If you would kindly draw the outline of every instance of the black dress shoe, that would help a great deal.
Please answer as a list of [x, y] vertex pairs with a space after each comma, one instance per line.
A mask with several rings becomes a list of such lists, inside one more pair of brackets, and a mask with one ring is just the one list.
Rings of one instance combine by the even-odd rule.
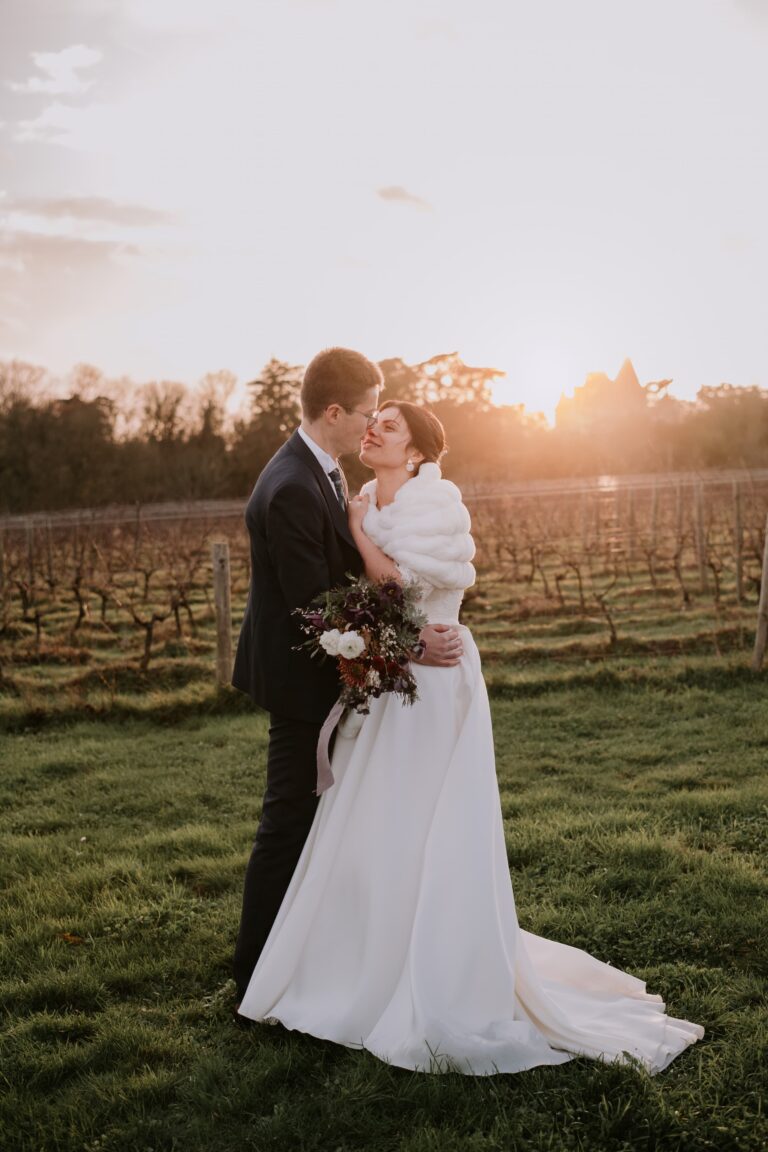
[[240, 1015], [239, 1010], [240, 1005], [239, 1002], [232, 1006], [232, 1015], [235, 1026], [242, 1030], [248, 1030], [256, 1026], [259, 1022], [246, 1016]]
[[238, 1028], [248, 1029], [251, 1028], [274, 1028], [275, 1024], [281, 1023], [276, 1016], [265, 1016], [259, 1020], [251, 1020], [251, 1016], [241, 1016], [238, 1011], [239, 1006], [237, 1002], [231, 1013], [234, 1021]]
[[236, 1026], [243, 1030], [266, 1026], [273, 1026], [280, 1023], [279, 1019], [272, 1017], [268, 1017], [261, 1019], [254, 1019], [241, 1015], [239, 1012], [240, 1003], [238, 1002], [233, 1006], [232, 1011], [233, 1020]]

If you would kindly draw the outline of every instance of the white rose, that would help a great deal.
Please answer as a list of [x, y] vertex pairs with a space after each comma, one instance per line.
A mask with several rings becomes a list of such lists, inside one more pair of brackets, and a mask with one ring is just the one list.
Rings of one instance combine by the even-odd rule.
[[319, 643], [328, 655], [333, 656], [339, 655], [339, 644], [343, 634], [337, 629], [332, 629], [322, 633], [319, 639]]
[[353, 659], [359, 656], [365, 649], [366, 645], [363, 637], [353, 630], [349, 630], [342, 634], [338, 642], [337, 653], [340, 656], [347, 659]]

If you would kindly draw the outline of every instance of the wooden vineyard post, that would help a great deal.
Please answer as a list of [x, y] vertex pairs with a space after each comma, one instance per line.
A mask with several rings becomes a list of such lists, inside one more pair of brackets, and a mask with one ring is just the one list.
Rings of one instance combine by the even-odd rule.
[[141, 544], [142, 528], [142, 510], [141, 505], [138, 501], [136, 504], [136, 513], [134, 527], [134, 556], [138, 553]]
[[656, 477], [654, 480], [651, 497], [650, 524], [650, 545], [654, 556], [657, 550], [658, 509], [659, 492], [658, 483]]
[[30, 588], [35, 584], [35, 541], [34, 524], [30, 519], [26, 519], [26, 545], [27, 555], [28, 577]]
[[733, 512], [735, 565], [736, 597], [737, 603], [741, 604], [743, 600], [743, 536], [741, 502], [741, 487], [737, 480], [733, 483]]
[[765, 536], [758, 613], [758, 618], [752, 666], [753, 672], [762, 670], [768, 636], [768, 516], [766, 522]]
[[588, 545], [588, 497], [586, 492], [582, 492], [580, 497], [579, 508], [580, 539], [582, 554], [586, 554]]
[[54, 580], [54, 571], [52, 541], [52, 533], [51, 518], [47, 517], [45, 523], [46, 568], [49, 587], [53, 590]]
[[631, 563], [636, 559], [636, 523], [635, 500], [635, 489], [630, 487], [628, 492], [627, 505], [628, 531], [628, 558]]
[[217, 639], [217, 656], [216, 677], [218, 686], [222, 686], [231, 682], [232, 668], [231, 617], [230, 565], [228, 541], [213, 541], [212, 550], [214, 593]]
[[684, 501], [684, 496], [682, 483], [678, 481], [676, 492], [675, 519], [675, 539], [677, 547], [681, 546], [683, 535]]
[[613, 530], [611, 534], [616, 541], [619, 537], [622, 518], [622, 512], [621, 489], [617, 483], [614, 494], [613, 507]]
[[698, 563], [700, 588], [702, 592], [708, 592], [707, 558], [706, 554], [707, 550], [704, 526], [703, 495], [703, 485], [698, 482], [695, 492], [695, 532]]

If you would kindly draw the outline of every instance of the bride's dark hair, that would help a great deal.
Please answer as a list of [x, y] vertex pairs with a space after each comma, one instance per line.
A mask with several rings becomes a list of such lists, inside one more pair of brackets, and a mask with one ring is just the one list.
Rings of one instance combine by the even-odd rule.
[[[386, 401], [381, 405], [381, 409], [394, 408], [400, 411], [408, 428], [413, 447], [424, 456], [424, 462], [438, 462], [447, 449], [443, 425], [434, 413], [428, 409], [408, 401], [395, 399]], [[418, 472], [418, 464], [414, 472]]]

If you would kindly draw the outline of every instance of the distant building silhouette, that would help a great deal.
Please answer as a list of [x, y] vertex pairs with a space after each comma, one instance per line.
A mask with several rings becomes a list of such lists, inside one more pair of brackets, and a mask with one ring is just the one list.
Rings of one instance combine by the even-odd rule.
[[583, 385], [575, 387], [572, 398], [563, 394], [556, 408], [556, 429], [569, 432], [606, 432], [631, 427], [635, 420], [644, 418], [648, 410], [650, 399], [663, 393], [672, 381], [664, 380], [641, 385], [630, 359], [625, 359], [616, 377], [612, 381], [605, 372], [589, 373]]

